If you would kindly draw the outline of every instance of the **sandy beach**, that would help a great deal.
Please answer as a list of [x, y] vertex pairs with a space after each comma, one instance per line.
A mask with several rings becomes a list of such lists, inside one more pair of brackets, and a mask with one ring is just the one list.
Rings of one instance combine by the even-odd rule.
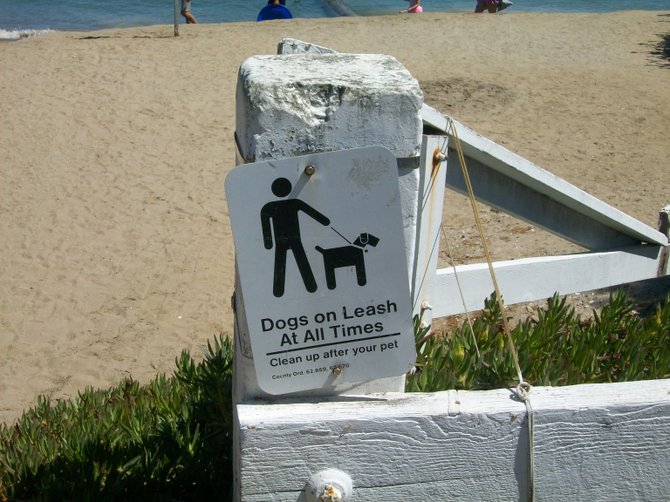
[[[144, 383], [160, 372], [172, 372], [175, 357], [185, 348], [198, 355], [200, 346], [219, 333], [232, 334], [233, 320], [230, 304], [234, 279], [234, 252], [224, 190], [224, 177], [234, 166], [235, 91], [238, 67], [249, 56], [275, 53], [278, 41], [288, 36], [345, 52], [391, 54], [420, 82], [426, 103], [654, 228], [661, 208], [669, 203], [670, 62], [662, 51], [670, 32], [670, 12], [629, 12], [608, 14], [432, 14], [254, 23], [181, 26], [181, 37], [172, 37], [172, 25], [92, 32], [53, 32], [41, 37], [0, 44], [0, 176], [0, 421], [12, 422], [42, 394], [58, 399], [74, 397], [86, 387], [107, 387], [130, 375]], [[494, 259], [565, 253], [580, 249], [497, 212], [484, 211]], [[455, 251], [465, 260], [481, 259], [474, 228], [456, 196], [445, 202], [445, 222], [457, 245]]]

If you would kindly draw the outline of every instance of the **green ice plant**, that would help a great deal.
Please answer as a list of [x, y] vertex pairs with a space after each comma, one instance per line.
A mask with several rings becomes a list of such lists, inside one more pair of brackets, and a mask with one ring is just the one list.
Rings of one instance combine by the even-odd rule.
[[[74, 400], [54, 402], [43, 397], [13, 425], [0, 424], [0, 502], [11, 500], [206, 500], [232, 500], [232, 342], [219, 335], [203, 349], [204, 358], [197, 363], [188, 352], [180, 353], [173, 376], [158, 376], [145, 386], [129, 378], [106, 390], [85, 389]], [[534, 385], [561, 385], [670, 377], [670, 296], [656, 306], [651, 315], [641, 316], [625, 293], [615, 292], [599, 313], [584, 321], [557, 294], [549, 299], [546, 309], [538, 310], [536, 318], [519, 322], [511, 331], [526, 381]], [[515, 386], [516, 374], [503, 329], [503, 314], [493, 296], [485, 301], [485, 308], [473, 321], [473, 332], [467, 323], [445, 334], [435, 334], [415, 316], [414, 323], [418, 355], [415, 369], [407, 378], [408, 391], [434, 391], [450, 389], [485, 389]]]
[[[615, 291], [610, 296], [609, 303], [591, 318], [582, 320], [562, 297], [555, 295], [549, 299], [546, 309], [538, 311], [536, 319], [527, 319], [517, 324], [511, 331], [525, 380], [534, 385], [563, 385], [653, 379], [670, 377], [670, 295], [657, 305], [653, 315], [642, 317], [635, 309], [632, 301], [623, 291]], [[466, 323], [448, 333], [431, 335], [429, 327], [419, 325], [419, 316], [415, 316], [415, 333], [418, 353], [416, 368], [407, 378], [407, 391], [434, 391], [450, 389], [488, 389], [515, 386], [517, 377], [513, 361], [505, 339], [502, 313], [493, 295], [485, 301], [485, 308], [473, 323], [473, 329]]]
[[177, 368], [172, 377], [158, 376], [145, 386], [129, 378], [109, 390], [85, 389], [76, 399], [52, 403], [44, 397], [13, 426], [0, 425], [0, 501], [10, 500], [176, 499], [180, 500], [223, 499], [231, 490], [232, 386], [232, 346], [229, 340], [220, 336], [206, 346], [204, 359], [197, 364], [186, 351], [176, 359]]

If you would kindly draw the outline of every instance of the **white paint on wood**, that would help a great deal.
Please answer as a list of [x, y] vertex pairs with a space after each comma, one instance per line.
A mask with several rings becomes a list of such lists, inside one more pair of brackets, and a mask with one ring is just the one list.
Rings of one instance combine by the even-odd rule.
[[[510, 390], [479, 391], [451, 391], [423, 394], [393, 394], [355, 397], [287, 404], [247, 404], [238, 406], [241, 459], [241, 499], [246, 502], [276, 500], [303, 501], [303, 490], [311, 474], [326, 468], [337, 468], [349, 474], [353, 481], [353, 501], [526, 500], [528, 459], [525, 405], [514, 400]], [[536, 496], [538, 500], [584, 500], [595, 501], [667, 500], [670, 477], [670, 379], [616, 384], [534, 388], [531, 394], [535, 423]]]
[[[488, 177], [479, 184], [474, 179], [475, 195], [504, 210], [550, 230], [591, 249], [602, 249], [644, 242], [668, 246], [667, 236], [604, 202], [492, 141], [480, 135], [458, 122], [454, 121], [471, 176], [478, 173]], [[422, 119], [428, 125], [445, 132], [449, 129], [448, 118], [429, 106], [424, 104], [421, 113]], [[451, 155], [449, 172], [455, 177], [447, 180], [449, 186], [462, 189], [458, 177], [461, 169], [456, 155]], [[526, 187], [522, 194], [512, 192]], [[450, 140], [450, 150], [456, 147]], [[533, 194], [538, 198], [534, 201], [530, 200]], [[487, 187], [492, 189], [486, 194]]]
[[236, 134], [247, 162], [375, 145], [388, 147], [397, 157], [418, 156], [422, 124], [419, 113], [422, 103], [422, 94], [418, 83], [396, 59], [390, 56], [367, 54], [298, 54], [294, 55], [256, 56], [245, 60], [240, 67], [238, 81]]
[[[434, 136], [424, 136], [421, 153], [421, 162], [418, 201], [417, 241], [412, 273], [412, 294], [413, 314], [420, 314], [423, 302], [431, 303], [433, 298], [433, 284], [438, 261], [444, 194], [444, 186], [447, 168], [446, 158], [436, 158], [441, 154], [446, 142], [444, 137]], [[430, 309], [424, 313], [423, 319], [427, 324], [431, 321]]]
[[[413, 261], [416, 232], [418, 186], [419, 180], [418, 157], [421, 140], [422, 123], [419, 113], [422, 103], [422, 94], [417, 82], [399, 62], [390, 56], [377, 55], [327, 54], [299, 54], [295, 55], [259, 56], [247, 59], [240, 68], [238, 79], [236, 137], [240, 160], [247, 162], [297, 156], [302, 154], [335, 151], [375, 145], [387, 147], [398, 160], [398, 175], [405, 253], [409, 264]], [[237, 400], [270, 397], [258, 387], [248, 340], [248, 328], [242, 314], [245, 309], [242, 301], [254, 301], [245, 296], [238, 283], [236, 291], [236, 343], [245, 349], [245, 356], [235, 361], [235, 391]], [[398, 391], [404, 388], [404, 377], [392, 377], [361, 384], [347, 384], [320, 390], [321, 394], [353, 392]]]
[[328, 48], [314, 44], [290, 38], [285, 38], [280, 41], [277, 50], [277, 54], [294, 54], [317, 53], [317, 54], [336, 53], [333, 49]]
[[[353, 477], [353, 501], [525, 500], [528, 492], [528, 448], [525, 409], [507, 390], [477, 392], [451, 391], [427, 394], [402, 394], [403, 379], [387, 379], [339, 390], [348, 396], [310, 398], [306, 392], [274, 405], [267, 401], [237, 405], [235, 436], [236, 501], [305, 501], [305, 486], [311, 475], [330, 468], [340, 469]], [[247, 161], [380, 144], [397, 150], [407, 256], [413, 259], [417, 241], [417, 257], [432, 245], [414, 234], [414, 227], [423, 225], [416, 193], [426, 193], [426, 178], [419, 179], [417, 156], [420, 122], [415, 119], [420, 103], [415, 82], [399, 88], [410, 96], [396, 96], [390, 87], [382, 100], [374, 84], [366, 98], [371, 72], [384, 78], [378, 62], [352, 71], [347, 66], [359, 56], [333, 55], [311, 81], [308, 77], [322, 63], [287, 55], [271, 63], [283, 71], [267, 71], [269, 59], [241, 70], [238, 91], [238, 129], [235, 134], [241, 157]], [[647, 382], [534, 389], [531, 398], [535, 414], [536, 493], [538, 500], [667, 500], [670, 477], [670, 380]], [[563, 257], [533, 258], [495, 264], [507, 304], [560, 293], [605, 287], [611, 276], [621, 283], [650, 277], [651, 264], [658, 265], [669, 238], [457, 123], [467, 161], [486, 168], [494, 179], [535, 198], [517, 208], [507, 199], [497, 200], [530, 221], [535, 221], [539, 199], [550, 199], [554, 218], [572, 218], [568, 224], [546, 224], [549, 229], [595, 249], [610, 248], [614, 242], [651, 244], [620, 250]], [[243, 292], [237, 289], [235, 384], [237, 400], [264, 396], [253, 392], [257, 388], [249, 346], [244, 345]], [[448, 272], [440, 271], [426, 289], [448, 292], [448, 301], [437, 303], [436, 316], [461, 311], [448, 302], [460, 302]], [[491, 292], [482, 265], [462, 267], [467, 283], [478, 283], [471, 294], [473, 306]], [[447, 118], [425, 105], [420, 112], [425, 124], [446, 132]], [[354, 91], [343, 90], [337, 78], [344, 73]], [[294, 42], [295, 52], [302, 53], [312, 49]], [[413, 278], [417, 297], [426, 294]], [[358, 112], [371, 115], [358, 123], [355, 119]], [[388, 119], [381, 131], [367, 131]], [[308, 87], [295, 91], [303, 76]], [[371, 394], [388, 389], [400, 391], [393, 394]], [[393, 135], [399, 123], [410, 126]], [[583, 226], [577, 234], [571, 231], [576, 222]], [[391, 81], [403, 72], [391, 72]]]
[[[551, 297], [555, 293], [562, 295], [583, 291], [588, 291], [657, 277], [659, 262], [664, 248], [652, 245], [646, 245], [606, 252], [530, 258], [496, 262], [492, 265], [504, 300], [508, 305]], [[433, 317], [439, 317], [462, 313], [464, 302], [467, 310], [483, 309], [485, 298], [490, 296], [494, 289], [487, 263], [478, 263], [437, 270], [430, 302], [433, 308]], [[456, 281], [458, 275], [460, 290]]]
[[[667, 232], [659, 232], [630, 217], [561, 179], [454, 121], [477, 197], [493, 205], [584, 246], [598, 250], [592, 253], [532, 258], [497, 262], [493, 266], [505, 303], [510, 304], [544, 299], [556, 293], [566, 294], [603, 288], [657, 277], [668, 273], [667, 261], [668, 245]], [[422, 292], [422, 299], [426, 298], [433, 307], [432, 316], [439, 317], [483, 308], [485, 299], [494, 291], [487, 263], [480, 263], [437, 270], [435, 277], [429, 279], [430, 293]], [[464, 180], [459, 160], [454, 151], [454, 138], [450, 137], [449, 159], [445, 184], [464, 191]], [[421, 114], [426, 124], [446, 133], [449, 129], [449, 119], [425, 104]], [[434, 233], [421, 227], [417, 243], [417, 260], [433, 247]], [[661, 211], [658, 226], [662, 229], [667, 214]]]

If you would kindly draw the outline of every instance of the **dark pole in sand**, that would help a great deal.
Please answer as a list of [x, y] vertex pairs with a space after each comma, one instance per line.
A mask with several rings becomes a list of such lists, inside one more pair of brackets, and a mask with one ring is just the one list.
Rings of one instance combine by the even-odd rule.
[[175, 37], [179, 36], [179, 19], [178, 4], [179, 0], [174, 0], [174, 35]]

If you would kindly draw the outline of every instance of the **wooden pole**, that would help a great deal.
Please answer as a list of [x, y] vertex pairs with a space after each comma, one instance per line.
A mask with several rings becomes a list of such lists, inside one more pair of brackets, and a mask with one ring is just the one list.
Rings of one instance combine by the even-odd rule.
[[[376, 55], [322, 54], [287, 60], [284, 56], [248, 58], [242, 65], [238, 74], [236, 132], [239, 159], [247, 163], [374, 145], [388, 147], [398, 160], [399, 189], [402, 202], [404, 223], [416, 221], [417, 189], [419, 182], [418, 155], [421, 145], [421, 120], [419, 114], [422, 98], [418, 83], [400, 63], [389, 56]], [[244, 296], [237, 282], [235, 296], [236, 325], [235, 402], [268, 398], [276, 399], [263, 392], [258, 385], [244, 312], [244, 303], [254, 300]], [[304, 392], [312, 395], [361, 394], [384, 392], [398, 392], [404, 390], [404, 377], [390, 377]], [[411, 270], [416, 236], [413, 225], [407, 224], [404, 230], [405, 250]], [[286, 90], [295, 88], [300, 90], [299, 96]], [[319, 103], [311, 107], [302, 107], [301, 103]]]
[[174, 37], [178, 37], [179, 35], [179, 5], [178, 7], [179, 0], [174, 0]]
[[[243, 62], [238, 74], [236, 126], [237, 160], [248, 163], [376, 145], [387, 147], [398, 161], [398, 183], [404, 222], [416, 222], [418, 206], [417, 189], [419, 182], [418, 156], [421, 146], [421, 115], [422, 96], [418, 83], [397, 60], [385, 55], [315, 54], [297, 57], [273, 56], [252, 57]], [[247, 307], [255, 300], [242, 287], [237, 270], [234, 303], [235, 316], [234, 403], [239, 407], [242, 402], [269, 400], [277, 403], [281, 398], [268, 395], [258, 384], [246, 315]], [[320, 396], [346, 393], [353, 395], [404, 391], [404, 376], [394, 376], [364, 382], [348, 383], [304, 391], [297, 395], [284, 394], [283, 398], [305, 399], [305, 395]], [[254, 468], [247, 466], [248, 445], [246, 435], [249, 426], [247, 422], [244, 429], [234, 427], [236, 482], [234, 500], [256, 501], [258, 486], [248, 478], [256, 475]], [[306, 489], [304, 500], [309, 501], [307, 491], [312, 490], [315, 500], [336, 499], [345, 502], [346, 484], [332, 479], [329, 474], [325, 479], [329, 485], [337, 486], [341, 496], [333, 497], [319, 489], [316, 483]], [[408, 223], [404, 229], [405, 252], [411, 270], [416, 236], [414, 226]], [[283, 488], [276, 486], [277, 479], [267, 481], [274, 486], [265, 493], [266, 498], [284, 498]], [[297, 500], [295, 485], [290, 483], [286, 499]], [[318, 468], [301, 481], [303, 488], [312, 474], [320, 474]], [[295, 474], [303, 478], [306, 470], [296, 469]], [[381, 497], [377, 496], [357, 500], [374, 500]], [[303, 464], [311, 471], [312, 465]]]

